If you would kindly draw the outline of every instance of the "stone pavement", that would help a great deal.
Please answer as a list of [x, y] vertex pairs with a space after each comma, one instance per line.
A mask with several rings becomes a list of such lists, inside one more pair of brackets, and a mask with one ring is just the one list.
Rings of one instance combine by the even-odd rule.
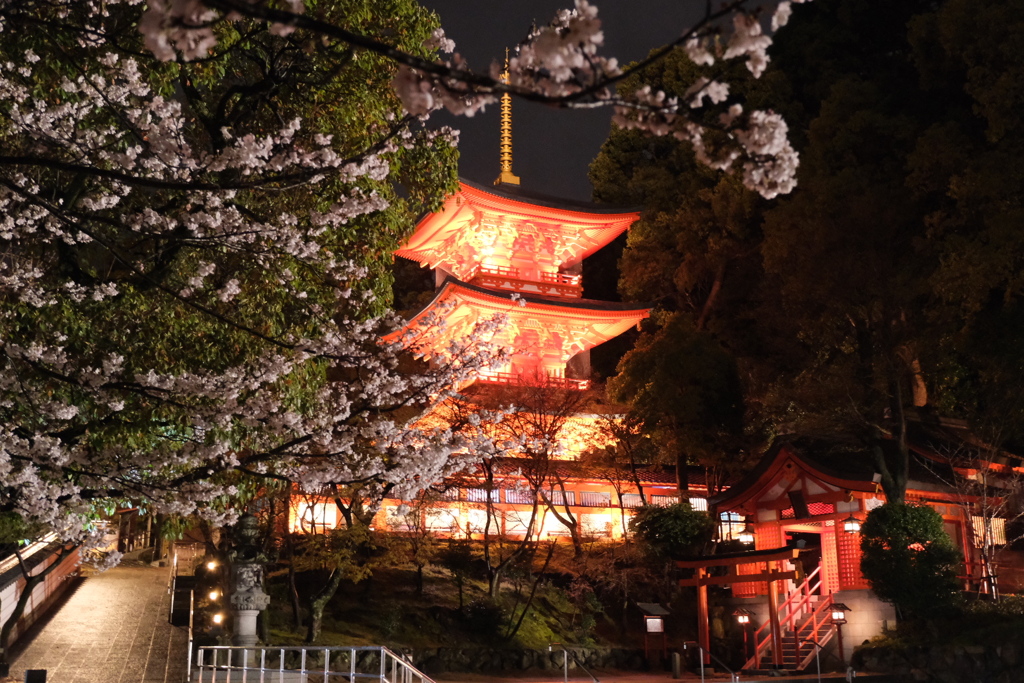
[[183, 683], [186, 673], [187, 631], [168, 624], [170, 600], [167, 590], [170, 569], [129, 563], [103, 573], [90, 575], [69, 588], [69, 593], [50, 615], [37, 625], [15, 647], [11, 675], [17, 681], [23, 681], [25, 669], [46, 669], [48, 683]]

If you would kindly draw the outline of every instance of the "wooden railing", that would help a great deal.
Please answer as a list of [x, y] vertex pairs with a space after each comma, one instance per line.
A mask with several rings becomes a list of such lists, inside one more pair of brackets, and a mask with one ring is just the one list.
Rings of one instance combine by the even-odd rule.
[[582, 275], [556, 272], [541, 272], [541, 280], [548, 283], [577, 286], [581, 283]]
[[[590, 380], [580, 379], [573, 379], [552, 375], [548, 375], [542, 379], [545, 386], [560, 388], [570, 389], [587, 390], [590, 386]], [[516, 384], [524, 381], [524, 375], [515, 373], [501, 372], [489, 372], [480, 376], [478, 381], [490, 383], [505, 384]]]
[[[831, 633], [822, 640], [819, 635], [820, 627], [831, 619], [832, 596], [822, 594], [821, 567], [820, 565], [795, 588], [778, 607], [778, 620], [780, 631], [792, 631], [795, 642], [794, 655], [799, 668], [803, 668], [809, 661], [807, 657], [800, 659], [801, 634], [809, 635], [802, 640], [814, 642], [817, 647], [831, 638]], [[771, 622], [769, 618], [756, 631], [753, 638], [755, 645], [753, 657], [745, 664], [744, 669], [759, 669], [761, 660], [771, 648], [772, 642]], [[809, 615], [804, 615], [809, 609], [814, 595], [821, 598]], [[809, 657], [813, 656], [813, 649]]]
[[[814, 610], [803, 622], [800, 626], [794, 628], [795, 651], [797, 660], [797, 669], [801, 670], [806, 668], [817, 653], [832, 637], [836, 628], [832, 622], [831, 616], [833, 600], [830, 595], [823, 597]], [[800, 658], [801, 643], [810, 643], [814, 645], [805, 656]], [[823, 633], [822, 627], [826, 627]]]
[[[539, 280], [534, 276], [528, 278], [524, 277], [521, 269], [509, 266], [479, 265], [471, 269], [464, 277], [465, 282], [471, 282], [478, 278], [490, 279], [495, 278], [500, 282], [491, 282], [490, 285], [517, 290], [538, 290], [542, 293], [556, 293], [574, 298], [581, 297], [581, 290], [582, 275], [577, 274], [543, 271], [539, 272]], [[510, 281], [503, 284], [500, 280]]]

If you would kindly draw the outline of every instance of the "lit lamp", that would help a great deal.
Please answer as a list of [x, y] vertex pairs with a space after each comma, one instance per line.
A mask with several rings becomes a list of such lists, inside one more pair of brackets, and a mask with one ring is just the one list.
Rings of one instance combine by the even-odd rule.
[[643, 614], [644, 622], [644, 644], [645, 658], [650, 656], [649, 644], [651, 639], [657, 640], [660, 636], [662, 655], [667, 657], [667, 644], [664, 623], [664, 617], [669, 615], [670, 611], [658, 603], [645, 603], [637, 602], [636, 604]]
[[852, 515], [843, 521], [843, 529], [845, 533], [851, 534], [855, 534], [859, 532], [861, 528], [861, 523], [856, 517]]
[[219, 596], [219, 592], [215, 590], [209, 593], [209, 598], [212, 602], [217, 600]]
[[217, 563], [214, 561], [210, 561], [206, 563], [206, 565], [207, 569], [211, 571], [215, 570], [217, 567]]
[[210, 617], [212, 624], [209, 630], [209, 635], [216, 638], [219, 638], [224, 635], [224, 614], [219, 612], [211, 615]]
[[755, 542], [754, 529], [749, 517], [748, 517], [744, 528], [738, 536], [739, 542], [746, 545], [750, 545]]
[[751, 617], [754, 614], [748, 610], [741, 608], [737, 608], [733, 613], [733, 614], [741, 628], [743, 633], [744, 659], [749, 659], [748, 632], [748, 627], [751, 622]]
[[833, 602], [831, 608], [831, 621], [836, 627], [838, 652], [840, 660], [845, 661], [843, 648], [842, 631], [841, 626], [847, 623], [846, 614], [851, 609], [843, 603]]

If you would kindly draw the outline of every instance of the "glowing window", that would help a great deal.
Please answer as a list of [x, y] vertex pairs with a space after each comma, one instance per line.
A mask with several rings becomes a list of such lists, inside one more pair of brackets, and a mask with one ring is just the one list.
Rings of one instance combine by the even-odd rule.
[[513, 504], [520, 504], [529, 505], [533, 503], [533, 497], [532, 492], [520, 490], [506, 490], [504, 493], [506, 503]]
[[[467, 511], [467, 522], [470, 533], [484, 533], [487, 521], [487, 515], [485, 510], [477, 509], [471, 509]], [[500, 520], [492, 517], [489, 531], [492, 533], [498, 533], [500, 525]]]
[[631, 509], [641, 507], [643, 504], [643, 497], [639, 494], [622, 494], [621, 499], [621, 504], [623, 508]]
[[399, 507], [395, 506], [389, 506], [385, 508], [385, 523], [390, 530], [397, 531], [409, 531], [414, 528], [411, 516], [407, 513], [403, 515], [398, 514]]
[[337, 506], [333, 503], [299, 503], [295, 530], [307, 533], [324, 533], [337, 525]]
[[576, 504], [575, 499], [575, 492], [571, 491], [566, 491], [556, 490], [549, 491], [548, 496], [550, 501], [553, 505], [566, 506], [573, 506]]
[[736, 540], [746, 527], [746, 522], [743, 516], [736, 512], [721, 512], [720, 519], [719, 533], [722, 540]]
[[[991, 545], [1004, 545], [1007, 543], [1005, 529], [1005, 519], [1001, 518], [988, 518], [989, 526], [988, 539]], [[981, 516], [972, 516], [973, 538], [974, 547], [983, 547], [986, 539], [986, 518]]]
[[611, 515], [607, 514], [582, 514], [580, 517], [580, 526], [584, 534], [595, 536], [609, 536], [611, 533]]
[[496, 489], [489, 490], [476, 488], [478, 489], [466, 489], [466, 500], [470, 502], [487, 502], [488, 498], [489, 498], [491, 502], [499, 502], [500, 498], [500, 491]]
[[459, 527], [459, 520], [456, 512], [448, 509], [427, 509], [425, 517], [426, 530], [438, 532], [439, 531], [456, 532]]
[[611, 498], [610, 493], [604, 492], [589, 492], [585, 491], [580, 493], [580, 505], [587, 507], [611, 507]]

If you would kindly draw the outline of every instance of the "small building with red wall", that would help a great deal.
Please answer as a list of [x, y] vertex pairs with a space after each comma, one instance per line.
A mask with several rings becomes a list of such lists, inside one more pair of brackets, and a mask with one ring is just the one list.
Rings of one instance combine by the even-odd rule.
[[[759, 551], [788, 547], [800, 548], [799, 559], [792, 563], [798, 577], [809, 574], [820, 566], [820, 592], [850, 607], [842, 633], [852, 646], [878, 635], [897, 618], [893, 607], [874, 596], [859, 567], [861, 558], [859, 525], [871, 510], [887, 501], [870, 452], [863, 445], [835, 440], [791, 437], [779, 440], [744, 478], [708, 501], [713, 509], [738, 513], [753, 530], [754, 548]], [[956, 485], [970, 479], [974, 468], [999, 465], [951, 458], [948, 453], [961, 449], [968, 434], [965, 423], [945, 419], [932, 425], [911, 423], [911, 463], [906, 502], [928, 505], [942, 516], [946, 532], [964, 555], [964, 589], [987, 591], [985, 578], [991, 570], [981, 563], [979, 500], [974, 488]], [[736, 583], [731, 589], [734, 605], [752, 610], [763, 619], [767, 614], [767, 583]], [[753, 564], [739, 567], [739, 573], [756, 573], [762, 569]], [[780, 593], [792, 590], [795, 582], [780, 582]], [[1004, 520], [994, 520], [1001, 537]]]

